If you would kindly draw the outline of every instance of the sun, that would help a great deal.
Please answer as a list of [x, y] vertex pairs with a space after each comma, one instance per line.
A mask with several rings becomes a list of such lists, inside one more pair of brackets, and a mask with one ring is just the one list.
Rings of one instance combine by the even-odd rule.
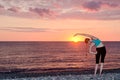
[[82, 41], [80, 37], [74, 37], [73, 36], [72, 41], [78, 43], [76, 42]]

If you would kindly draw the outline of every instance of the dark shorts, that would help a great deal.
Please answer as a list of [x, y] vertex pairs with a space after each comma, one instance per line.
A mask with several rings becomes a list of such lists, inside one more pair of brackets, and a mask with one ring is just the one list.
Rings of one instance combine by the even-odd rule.
[[106, 54], [106, 48], [104, 47], [100, 47], [102, 48], [96, 48], [97, 52], [96, 57], [96, 64], [99, 64], [100, 57], [101, 59], [101, 63], [104, 63], [104, 61]]

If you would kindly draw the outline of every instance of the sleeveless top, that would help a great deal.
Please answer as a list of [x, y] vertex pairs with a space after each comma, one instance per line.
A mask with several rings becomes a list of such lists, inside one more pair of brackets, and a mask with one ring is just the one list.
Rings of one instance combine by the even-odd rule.
[[96, 39], [92, 40], [92, 42], [95, 43], [96, 48], [97, 47], [103, 47], [104, 46], [101, 41], [102, 40]]

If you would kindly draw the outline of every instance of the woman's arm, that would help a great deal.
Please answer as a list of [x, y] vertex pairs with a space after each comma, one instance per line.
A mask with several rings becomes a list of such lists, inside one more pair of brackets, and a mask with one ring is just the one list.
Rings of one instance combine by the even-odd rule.
[[77, 33], [73, 36], [83, 35], [82, 36], [90, 37], [92, 39], [99, 39], [97, 37], [87, 34], [81, 33]]
[[96, 43], [91, 43], [89, 49], [89, 53], [93, 54], [97, 54], [97, 52], [92, 52], [92, 48], [95, 44]]

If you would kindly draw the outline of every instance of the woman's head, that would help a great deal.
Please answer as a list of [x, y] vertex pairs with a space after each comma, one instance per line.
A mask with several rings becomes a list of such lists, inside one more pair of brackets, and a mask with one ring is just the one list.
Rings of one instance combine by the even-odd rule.
[[90, 41], [90, 39], [89, 38], [85, 38], [85, 43], [89, 43]]

